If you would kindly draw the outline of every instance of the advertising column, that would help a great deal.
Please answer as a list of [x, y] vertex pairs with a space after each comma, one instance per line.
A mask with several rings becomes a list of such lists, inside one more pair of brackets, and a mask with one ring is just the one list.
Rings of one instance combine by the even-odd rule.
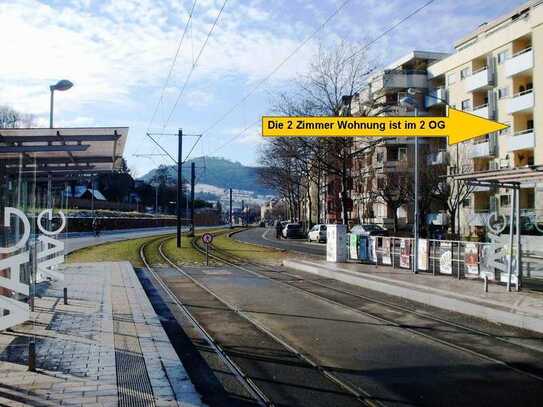
[[327, 225], [327, 262], [347, 262], [347, 256], [346, 225]]

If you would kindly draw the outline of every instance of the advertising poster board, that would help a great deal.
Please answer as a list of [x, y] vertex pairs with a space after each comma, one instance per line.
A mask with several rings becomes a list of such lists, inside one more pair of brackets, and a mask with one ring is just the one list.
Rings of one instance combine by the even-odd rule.
[[401, 239], [400, 242], [400, 267], [409, 269], [411, 265], [410, 262], [411, 245], [411, 241], [408, 239]]
[[479, 270], [480, 276], [482, 279], [485, 275], [489, 281], [496, 281], [496, 273], [495, 266], [496, 250], [495, 245], [491, 244], [484, 244], [481, 246], [481, 250], [479, 254]]
[[377, 251], [376, 253], [377, 239], [374, 237], [370, 236], [368, 239], [369, 259], [370, 262], [377, 263]]
[[358, 258], [358, 240], [356, 235], [354, 234], [350, 234], [349, 247], [349, 253], [350, 259], [357, 260]]
[[452, 274], [452, 244], [449, 242], [441, 242], [440, 247], [440, 273], [445, 274]]
[[427, 239], [419, 239], [418, 248], [418, 269], [420, 270], [427, 271], [428, 269], [428, 256], [429, 250], [428, 252], [429, 243]]
[[368, 238], [365, 236], [358, 236], [358, 242], [359, 246], [358, 251], [358, 259], [362, 261], [368, 261], [369, 256], [368, 249]]
[[382, 251], [382, 264], [387, 265], [392, 265], [391, 250], [391, 242], [390, 238], [386, 237], [385, 236], [382, 240], [382, 246], [383, 244]]
[[465, 271], [467, 276], [478, 277], [479, 273], [479, 260], [478, 245], [475, 243], [466, 243], [464, 250], [464, 255]]

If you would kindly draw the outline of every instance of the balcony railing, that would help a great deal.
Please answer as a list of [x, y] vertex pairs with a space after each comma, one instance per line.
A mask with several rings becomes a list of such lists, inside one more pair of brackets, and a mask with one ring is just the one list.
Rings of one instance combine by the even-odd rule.
[[429, 92], [429, 93], [425, 98], [425, 104], [426, 108], [427, 108], [438, 105], [442, 105], [447, 103], [447, 93], [445, 88], [444, 87], [440, 87]]
[[475, 115], [485, 118], [490, 118], [489, 105], [487, 104], [483, 104], [474, 107], [472, 113]]
[[533, 51], [531, 47], [529, 47], [514, 54], [511, 58], [507, 60], [505, 64], [505, 68], [506, 76], [510, 77], [520, 73], [524, 72], [533, 68]]
[[433, 153], [432, 153], [427, 156], [427, 165], [447, 165], [449, 161], [449, 155], [447, 151], [441, 151]]
[[509, 152], [527, 149], [535, 149], [535, 132], [533, 128], [517, 132], [507, 137], [507, 148]]
[[511, 114], [519, 112], [526, 112], [533, 111], [534, 105], [534, 94], [533, 89], [529, 89], [515, 94], [509, 99], [508, 104], [508, 113]]
[[465, 83], [466, 91], [469, 92], [491, 85], [491, 79], [490, 72], [487, 67], [483, 67], [473, 72], [470, 76], [465, 79]]

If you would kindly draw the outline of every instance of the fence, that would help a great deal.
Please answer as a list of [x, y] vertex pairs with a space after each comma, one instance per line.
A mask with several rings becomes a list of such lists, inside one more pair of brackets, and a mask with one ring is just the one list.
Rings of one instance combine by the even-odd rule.
[[[461, 241], [426, 239], [419, 239], [418, 262], [417, 271], [431, 273], [435, 275], [447, 275], [460, 279], [464, 278], [477, 279], [517, 286], [518, 279], [515, 272], [516, 258], [516, 252], [512, 257], [512, 268], [511, 277], [509, 273], [509, 263], [511, 258], [507, 244]], [[414, 238], [409, 238], [370, 236], [372, 237], [359, 236], [355, 239], [350, 238], [350, 258], [367, 262], [371, 264], [389, 266], [395, 269], [413, 270], [414, 254]]]

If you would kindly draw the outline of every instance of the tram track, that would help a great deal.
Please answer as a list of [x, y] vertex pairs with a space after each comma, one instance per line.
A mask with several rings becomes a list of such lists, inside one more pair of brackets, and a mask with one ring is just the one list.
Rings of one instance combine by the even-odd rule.
[[[187, 319], [190, 320], [203, 337], [207, 340], [210, 346], [220, 359], [227, 366], [238, 381], [249, 393], [260, 406], [275, 406], [264, 392], [253, 380], [244, 373], [242, 369], [238, 366], [221, 346], [207, 331], [198, 321], [193, 314], [189, 311], [187, 307], [172, 291], [149, 263], [145, 254], [145, 250], [148, 245], [160, 241], [159, 251], [162, 256], [163, 254], [161, 249], [164, 242], [170, 239], [169, 236], [165, 238], [161, 237], [145, 243], [141, 245], [139, 251], [140, 257], [144, 264], [146, 269], [153, 277], [159, 285]], [[163, 258], [169, 262], [169, 258]]]
[[[543, 382], [543, 368], [535, 369], [528, 369], [525, 364], [512, 362], [501, 358], [493, 353], [490, 347], [485, 354], [475, 346], [469, 347], [450, 340], [447, 336], [456, 336], [460, 338], [474, 336], [487, 340], [499, 342], [515, 355], [524, 357], [528, 360], [534, 356], [541, 358], [541, 351], [528, 347], [520, 350], [518, 344], [506, 338], [487, 332], [450, 321], [402, 306], [347, 290], [328, 285], [314, 279], [306, 279], [284, 270], [279, 271], [275, 270], [271, 271], [269, 266], [247, 261], [228, 252], [215, 247], [213, 252], [208, 255], [217, 261], [259, 277], [266, 278], [289, 287], [294, 288], [306, 294], [318, 299], [377, 320], [383, 323], [391, 325], [445, 346], [500, 365], [536, 380]], [[386, 316], [386, 312], [367, 311], [367, 308], [375, 308], [375, 304], [384, 308], [418, 318], [418, 324], [399, 322], [397, 318]], [[192, 239], [192, 246], [202, 253], [206, 252], [198, 243], [198, 239]], [[357, 306], [350, 305], [345, 297], [363, 302]], [[441, 328], [437, 330], [435, 324], [440, 324]], [[424, 329], [435, 333], [423, 333]], [[225, 230], [215, 235], [225, 234]], [[338, 298], [339, 293], [343, 298]]]

